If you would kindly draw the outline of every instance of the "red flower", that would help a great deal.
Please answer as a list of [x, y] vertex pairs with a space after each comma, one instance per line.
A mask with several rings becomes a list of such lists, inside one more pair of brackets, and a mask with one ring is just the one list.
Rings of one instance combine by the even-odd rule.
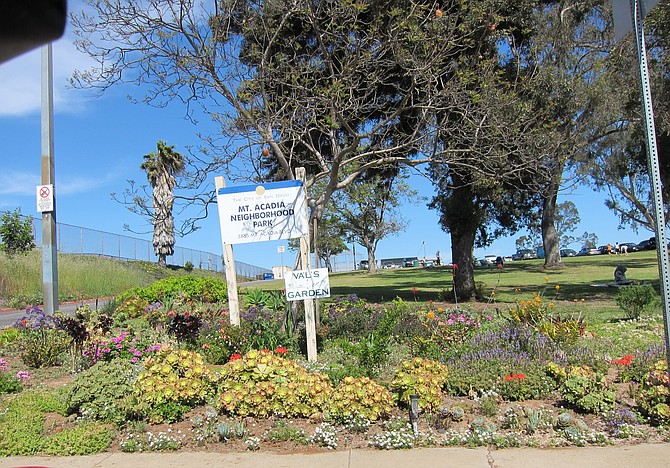
[[169, 311], [167, 315], [170, 317], [174, 317], [175, 316], [175, 312], [171, 310], [172, 311]]
[[235, 353], [231, 355], [229, 361], [231, 362], [242, 358], [241, 354], [237, 353]]
[[417, 294], [418, 293], [418, 289], [415, 285], [411, 290], [412, 290], [413, 294]]
[[526, 376], [523, 374], [520, 373], [516, 374], [509, 374], [505, 376], [505, 380], [508, 381], [518, 380], [522, 380], [526, 379]]
[[285, 354], [287, 353], [287, 349], [284, 347], [278, 347], [275, 349], [275, 353], [280, 354]]
[[209, 348], [210, 345], [208, 343], [204, 343], [203, 345], [202, 343], [202, 349], [206, 349]]
[[633, 359], [633, 355], [626, 355], [621, 358], [622, 359], [617, 359], [612, 361], [613, 364], [618, 365], [626, 366], [630, 365]]

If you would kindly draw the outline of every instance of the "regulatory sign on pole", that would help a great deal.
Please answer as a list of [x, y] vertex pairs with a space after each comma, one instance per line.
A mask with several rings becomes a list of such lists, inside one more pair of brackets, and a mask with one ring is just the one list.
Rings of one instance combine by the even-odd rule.
[[330, 297], [330, 288], [327, 268], [318, 268], [318, 269], [291, 271], [286, 273], [285, 278], [286, 299], [289, 301]]
[[296, 238], [304, 236], [309, 232], [308, 227], [305, 192], [302, 182], [294, 180], [256, 185], [217, 189], [217, 201], [223, 244], [237, 244]]
[[54, 207], [53, 184], [48, 184], [46, 185], [38, 185], [36, 188], [36, 194], [37, 212], [50, 212], [54, 211]]

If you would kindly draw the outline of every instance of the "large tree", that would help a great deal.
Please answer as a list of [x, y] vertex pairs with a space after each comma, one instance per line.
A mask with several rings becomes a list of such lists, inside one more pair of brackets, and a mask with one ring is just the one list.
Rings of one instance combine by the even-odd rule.
[[417, 193], [411, 189], [402, 175], [390, 177], [386, 174], [376, 174], [361, 178], [333, 197], [334, 210], [340, 219], [342, 228], [349, 240], [353, 241], [366, 248], [368, 256], [368, 271], [374, 274], [377, 270], [375, 254], [379, 242], [406, 229], [407, 223], [403, 218], [399, 210], [402, 203], [407, 201], [411, 202], [417, 200]]
[[182, 171], [184, 167], [184, 160], [182, 155], [174, 150], [174, 146], [167, 146], [165, 142], [157, 141], [157, 151], [143, 156], [144, 160], [140, 167], [144, 171], [153, 190], [152, 201], [153, 245], [155, 253], [158, 257], [158, 265], [166, 267], [166, 257], [174, 254], [175, 237], [174, 220], [173, 216], [174, 188], [176, 182], [175, 175]]
[[[210, 2], [190, 0], [139, 0], [135, 2], [88, 0], [86, 10], [72, 14], [73, 29], [81, 37], [76, 46], [96, 60], [95, 67], [75, 73], [73, 84], [103, 90], [122, 82], [141, 85], [139, 101], [159, 107], [173, 101], [185, 103], [189, 116], [198, 106], [218, 124], [217, 130], [207, 135], [197, 168], [201, 176], [216, 169], [247, 179], [293, 179], [296, 166], [307, 167], [310, 192], [311, 216], [319, 218], [332, 194], [350, 184], [368, 170], [393, 164], [418, 164], [429, 160], [456, 165], [469, 148], [445, 144], [439, 135], [460, 129], [456, 118], [448, 129], [437, 116], [449, 112], [457, 116], [474, 96], [462, 96], [457, 82], [467, 76], [468, 62], [461, 60], [465, 49], [474, 58], [483, 42], [494, 43], [492, 26], [511, 2], [486, 0], [473, 9], [466, 0], [447, 3], [436, 16], [434, 0], [336, 0], [327, 2], [311, 0], [217, 0]], [[481, 173], [490, 167], [481, 163]], [[497, 170], [516, 171], [511, 166]]]
[[583, 153], [590, 144], [607, 132], [608, 125], [601, 126], [592, 119], [593, 110], [603, 95], [604, 89], [596, 83], [607, 55], [608, 11], [604, 0], [545, 0], [536, 2], [534, 14], [528, 33], [519, 41], [510, 40], [510, 52], [519, 56], [519, 61], [527, 78], [523, 95], [542, 117], [537, 124], [545, 130], [545, 154], [541, 157], [549, 176], [540, 188], [541, 202], [541, 217], [540, 224], [545, 254], [545, 268], [561, 267], [559, 234], [556, 229], [556, 223], [558, 196], [567, 170], [576, 157]]

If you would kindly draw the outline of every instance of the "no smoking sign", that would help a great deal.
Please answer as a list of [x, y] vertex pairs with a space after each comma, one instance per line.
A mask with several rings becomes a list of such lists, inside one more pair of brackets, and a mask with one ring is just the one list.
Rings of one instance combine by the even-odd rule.
[[54, 211], [54, 207], [53, 186], [51, 183], [46, 185], [38, 185], [36, 188], [36, 192], [37, 212], [49, 212]]

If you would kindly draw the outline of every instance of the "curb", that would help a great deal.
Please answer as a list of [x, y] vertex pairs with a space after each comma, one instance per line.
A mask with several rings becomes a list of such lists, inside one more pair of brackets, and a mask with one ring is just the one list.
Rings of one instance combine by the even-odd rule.
[[[97, 303], [102, 303], [114, 299], [113, 295], [112, 297], [108, 297], [89, 299], [73, 301], [59, 302], [59, 309], [61, 306], [82, 305]], [[28, 308], [33, 306], [27, 306], [24, 308], [18, 308], [20, 309], [12, 308], [0, 308], [0, 314], [5, 313], [23, 312]], [[44, 304], [38, 304], [37, 307], [44, 308]]]

